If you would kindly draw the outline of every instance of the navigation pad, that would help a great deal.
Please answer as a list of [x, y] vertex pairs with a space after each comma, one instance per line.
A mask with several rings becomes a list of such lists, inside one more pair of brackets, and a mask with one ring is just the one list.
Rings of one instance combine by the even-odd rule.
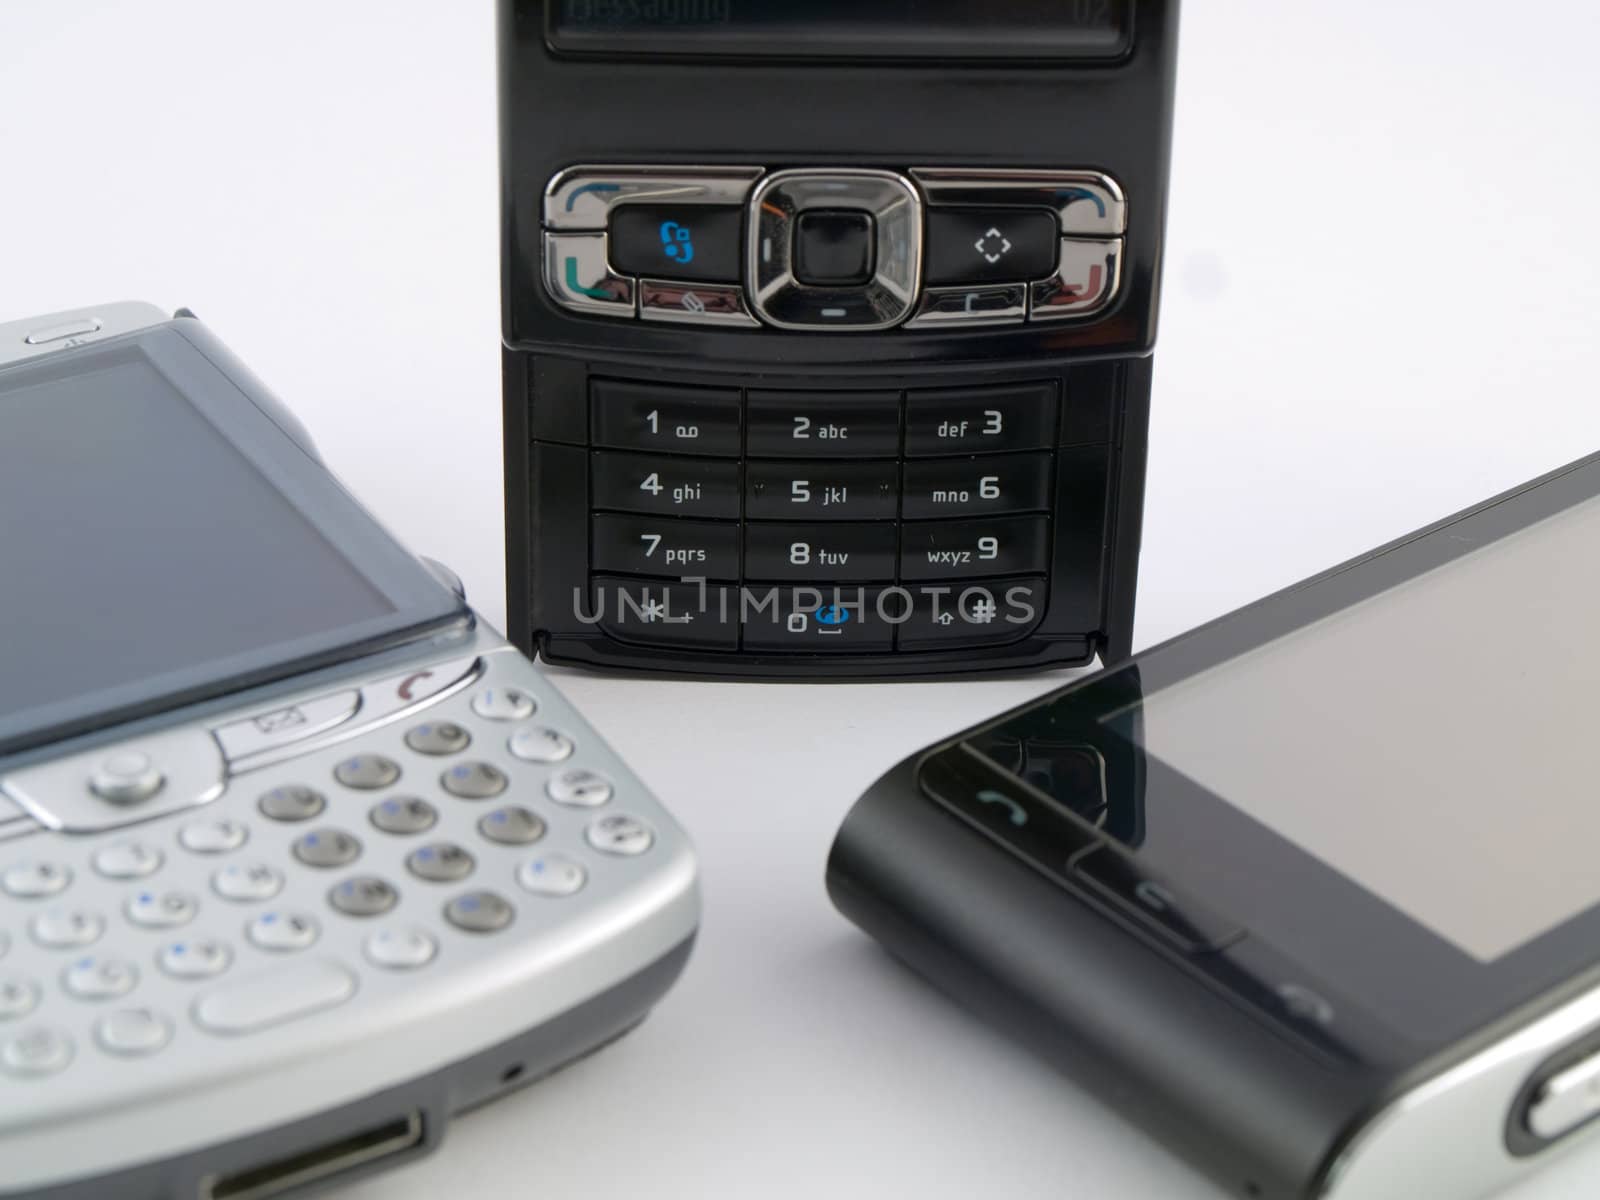
[[1120, 186], [1109, 176], [1093, 170], [1030, 171], [981, 168], [876, 169], [809, 167], [767, 173], [760, 167], [585, 166], [559, 171], [546, 188], [543, 210], [545, 290], [563, 308], [590, 315], [753, 328], [764, 325], [793, 330], [856, 331], [995, 325], [1090, 317], [1107, 310], [1119, 293], [1127, 208]]

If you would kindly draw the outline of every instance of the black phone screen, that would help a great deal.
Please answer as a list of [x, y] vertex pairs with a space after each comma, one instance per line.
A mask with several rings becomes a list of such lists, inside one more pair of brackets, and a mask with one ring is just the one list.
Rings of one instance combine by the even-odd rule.
[[970, 0], [875, 0], [869, 5], [853, 0], [681, 0], [675, 3], [639, 3], [634, 0], [563, 0], [553, 7], [549, 36], [555, 49], [582, 52], [626, 52], [846, 57], [1117, 58], [1127, 51], [1132, 33], [1129, 0], [1003, 0], [997, 3], [975, 3]]
[[[1600, 499], [1567, 510], [1178, 683], [1147, 693], [1139, 707], [1137, 743], [1153, 756], [1376, 894], [1477, 959], [1492, 960], [1600, 902], [1593, 847], [1600, 842], [1600, 784], [1595, 754], [1600, 671], [1600, 627], [1593, 600], [1600, 591]], [[1517, 649], [1485, 654], [1485, 635], [1490, 630], [1516, 630]]]

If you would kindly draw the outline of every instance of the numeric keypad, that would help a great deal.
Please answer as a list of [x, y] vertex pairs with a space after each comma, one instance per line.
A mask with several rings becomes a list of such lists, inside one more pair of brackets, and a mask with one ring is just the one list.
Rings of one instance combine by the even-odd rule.
[[[357, 742], [254, 782], [250, 771], [213, 807], [91, 844], [81, 856], [43, 854], [0, 864], [0, 893], [20, 916], [0, 938], [0, 1075], [17, 1082], [75, 1070], [83, 1057], [141, 1058], [163, 1052], [186, 1037], [245, 1036], [272, 1023], [228, 1019], [227, 1004], [277, 1012], [274, 983], [257, 990], [266, 959], [280, 959], [284, 980], [338, 981], [341, 998], [355, 993], [358, 969], [383, 973], [420, 971], [441, 958], [452, 940], [485, 944], [514, 925], [520, 901], [577, 895], [590, 883], [588, 860], [629, 855], [621, 830], [603, 847], [574, 814], [554, 816], [561, 808], [590, 809], [611, 804], [619, 783], [590, 764], [581, 741], [547, 714], [531, 689], [492, 679], [420, 720], [395, 721], [382, 741]], [[572, 850], [529, 857], [536, 843]], [[364, 820], [360, 836], [344, 825], [352, 816]], [[312, 820], [344, 813], [337, 825]], [[402, 909], [407, 893], [425, 900]], [[426, 673], [399, 676], [398, 688]]]
[[914, 614], [927, 586], [1026, 575], [1041, 583], [1052, 573], [1056, 449], [1063, 441], [1059, 380], [881, 391], [751, 389], [714, 398], [718, 412], [738, 404], [743, 420], [728, 419], [718, 448], [692, 457], [607, 450], [598, 430], [614, 436], [619, 411], [660, 415], [650, 397], [687, 405], [693, 388], [597, 379], [591, 386], [599, 448], [588, 453], [594, 498], [589, 537], [595, 619], [601, 631], [644, 645], [791, 653], [860, 654], [1004, 643], [1025, 637], [1045, 614], [1042, 604], [1028, 622], [958, 622], [953, 628], [900, 633], [899, 622], [831, 599], [835, 588], [906, 592], [896, 610]]

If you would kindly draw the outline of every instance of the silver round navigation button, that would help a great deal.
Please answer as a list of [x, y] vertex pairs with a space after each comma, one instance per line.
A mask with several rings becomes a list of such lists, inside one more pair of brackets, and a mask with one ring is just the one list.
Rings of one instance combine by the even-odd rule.
[[132, 804], [144, 801], [155, 795], [165, 783], [164, 776], [147, 755], [137, 751], [121, 751], [109, 755], [92, 774], [89, 781], [89, 789], [102, 799], [118, 804]]
[[[836, 331], [882, 330], [898, 324], [910, 315], [920, 287], [923, 231], [922, 199], [910, 181], [890, 171], [840, 168], [777, 171], [763, 179], [749, 198], [746, 246], [746, 284], [754, 311], [767, 323], [781, 328]], [[817, 219], [845, 234], [847, 254], [808, 255], [810, 244], [829, 240]]]

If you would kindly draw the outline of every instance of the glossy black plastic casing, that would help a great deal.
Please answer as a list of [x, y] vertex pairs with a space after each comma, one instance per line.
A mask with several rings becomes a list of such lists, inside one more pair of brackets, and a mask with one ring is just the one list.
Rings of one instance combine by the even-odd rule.
[[915, 777], [920, 753], [887, 772], [852, 808], [835, 842], [826, 873], [829, 894], [838, 910], [928, 981], [1072, 1076], [1075, 1081], [1223, 1184], [1232, 1194], [1270, 1200], [1308, 1197], [1345, 1131], [1390, 1087], [1397, 1065], [1348, 1065], [1302, 1052], [1287, 1038], [1185, 973], [1103, 914], [1015, 859], [923, 795]]
[[[617, 669], [751, 677], [905, 676], [1022, 669], [1121, 657], [1129, 652], [1144, 482], [1150, 380], [1167, 186], [1177, 14], [1176, 0], [1135, 0], [1133, 51], [1116, 62], [823, 61], [562, 57], [548, 49], [544, 4], [502, 0], [498, 4], [508, 635], [520, 647], [554, 661]], [[831, 388], [943, 387], [1047, 379], [1063, 380], [1065, 466], [1084, 486], [1058, 498], [1054, 515], [1088, 551], [1054, 567], [1047, 615], [1027, 639], [1003, 647], [847, 656], [694, 652], [620, 644], [575, 619], [573, 593], [588, 582], [586, 380], [604, 372], [690, 385]], [[1111, 309], [1091, 319], [946, 332], [898, 329], [849, 335], [662, 324], [576, 315], [557, 307], [540, 284], [543, 189], [556, 171], [579, 163], [790, 166], [1093, 168], [1111, 173], [1128, 197], [1122, 288]]]

